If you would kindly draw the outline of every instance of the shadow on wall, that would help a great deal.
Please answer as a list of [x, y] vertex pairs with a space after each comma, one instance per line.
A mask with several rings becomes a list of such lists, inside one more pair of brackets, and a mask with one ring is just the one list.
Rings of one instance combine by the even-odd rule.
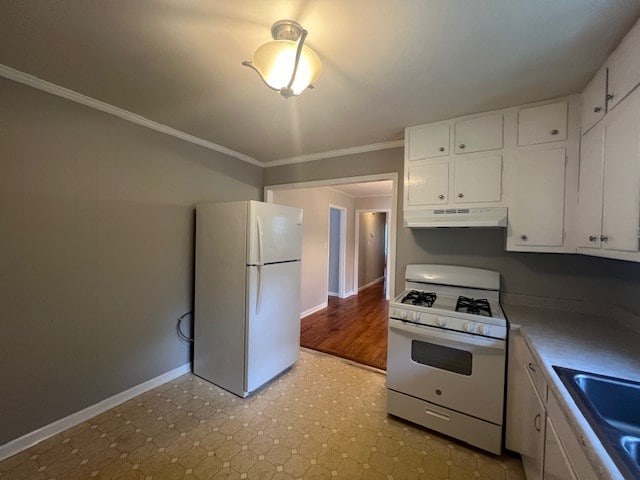
[[505, 229], [457, 228], [437, 229], [403, 229], [408, 243], [413, 244], [411, 248], [404, 252], [403, 264], [399, 266], [402, 272], [408, 263], [432, 263], [462, 265], [499, 271], [502, 276], [502, 292], [618, 304], [622, 304], [634, 312], [640, 312], [640, 299], [637, 294], [640, 283], [640, 264], [629, 262], [570, 254], [505, 252]]

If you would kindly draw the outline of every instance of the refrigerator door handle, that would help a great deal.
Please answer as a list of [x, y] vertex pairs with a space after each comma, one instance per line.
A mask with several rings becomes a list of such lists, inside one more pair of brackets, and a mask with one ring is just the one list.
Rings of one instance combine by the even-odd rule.
[[257, 268], [257, 280], [258, 282], [256, 298], [256, 302], [255, 315], [259, 314], [261, 305], [263, 285], [262, 278], [262, 265], [258, 265]]
[[257, 227], [258, 233], [258, 265], [262, 266], [263, 264], [264, 266], [263, 257], [263, 232], [261, 220], [259, 216], [256, 216]]

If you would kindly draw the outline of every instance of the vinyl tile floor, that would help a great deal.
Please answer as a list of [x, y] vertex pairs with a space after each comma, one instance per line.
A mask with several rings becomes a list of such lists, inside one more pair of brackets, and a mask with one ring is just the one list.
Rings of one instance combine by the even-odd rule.
[[139, 396], [0, 462], [0, 480], [27, 480], [124, 479], [146, 480], [169, 479], [199, 480], [220, 478], [243, 479], [376, 479], [524, 480], [521, 460], [510, 456], [493, 456], [468, 447], [456, 441], [389, 416], [385, 412], [385, 376], [379, 372], [357, 366], [328, 355], [303, 350], [296, 366], [253, 396], [243, 400], [191, 374], [185, 375]]

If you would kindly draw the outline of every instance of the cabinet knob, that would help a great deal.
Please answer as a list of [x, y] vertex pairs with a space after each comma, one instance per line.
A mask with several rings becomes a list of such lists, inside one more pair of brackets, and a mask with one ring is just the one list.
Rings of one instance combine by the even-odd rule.
[[550, 131], [551, 135], [557, 135], [559, 132], [559, 130], [555, 129], [554, 129]]
[[600, 236], [600, 240], [604, 242], [608, 241], [608, 236], [602, 235]]
[[443, 199], [446, 197], [442, 194], [441, 194], [437, 197], [442, 200]]
[[459, 147], [460, 149], [464, 149], [466, 146], [465, 144], [460, 144]]
[[520, 236], [521, 239], [525, 241], [528, 239], [527, 235], [524, 234]]
[[442, 152], [446, 149], [443, 147], [439, 147], [439, 151]]
[[463, 198], [464, 196], [464, 194], [463, 193], [459, 193], [457, 196], [459, 197], [457, 198]]
[[588, 237], [591, 242], [593, 242], [597, 240], [597, 237], [593, 235], [591, 235]]
[[602, 109], [602, 108], [598, 106], [599, 107], [596, 107], [592, 110], [596, 113], [600, 112]]
[[614, 98], [614, 94], [607, 94], [606, 99], [608, 100], [612, 100]]

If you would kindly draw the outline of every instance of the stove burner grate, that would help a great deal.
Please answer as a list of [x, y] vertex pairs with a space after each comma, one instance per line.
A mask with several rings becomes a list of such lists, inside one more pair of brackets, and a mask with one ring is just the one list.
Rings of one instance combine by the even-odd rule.
[[431, 307], [435, 301], [437, 297], [436, 293], [430, 292], [423, 292], [415, 290], [410, 290], [402, 299], [400, 303], [426, 307]]
[[455, 311], [460, 312], [484, 316], [488, 317], [492, 317], [490, 305], [487, 299], [475, 299], [462, 296], [459, 296], [456, 305]]

